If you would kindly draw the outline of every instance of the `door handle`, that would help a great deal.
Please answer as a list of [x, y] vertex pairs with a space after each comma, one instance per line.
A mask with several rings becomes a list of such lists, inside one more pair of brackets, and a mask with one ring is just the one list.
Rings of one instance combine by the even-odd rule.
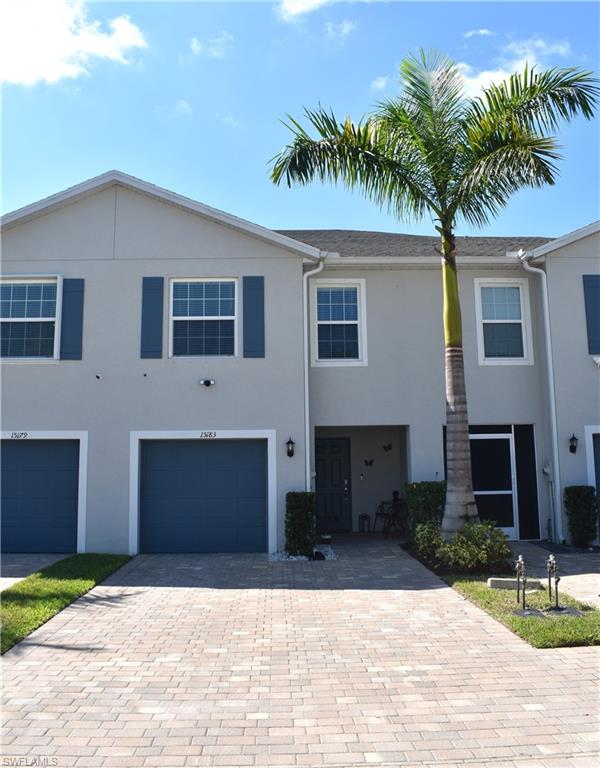
[[349, 480], [345, 477], [343, 482], [344, 488], [344, 496], [347, 500], [349, 493]]

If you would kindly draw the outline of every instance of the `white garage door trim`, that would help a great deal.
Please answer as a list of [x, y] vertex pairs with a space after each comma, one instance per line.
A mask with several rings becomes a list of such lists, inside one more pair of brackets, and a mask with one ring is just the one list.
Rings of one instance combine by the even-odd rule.
[[267, 441], [268, 551], [277, 552], [277, 503], [276, 458], [276, 430], [210, 430], [158, 431], [130, 431], [130, 483], [129, 506], [129, 554], [134, 555], [139, 553], [139, 509], [140, 487], [140, 441], [145, 440], [220, 440], [263, 439]]
[[86, 515], [87, 485], [88, 450], [88, 431], [47, 431], [13, 430], [0, 432], [0, 439], [13, 441], [32, 440], [79, 440], [78, 493], [77, 534], [77, 553], [86, 553]]

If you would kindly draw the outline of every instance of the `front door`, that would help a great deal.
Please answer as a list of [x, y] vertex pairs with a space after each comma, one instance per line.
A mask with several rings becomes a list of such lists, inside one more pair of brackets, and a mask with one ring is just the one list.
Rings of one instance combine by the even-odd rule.
[[317, 530], [321, 533], [330, 533], [352, 531], [351, 493], [350, 480], [350, 443], [348, 438], [317, 438], [315, 443], [316, 465], [316, 506]]
[[483, 520], [494, 520], [510, 539], [519, 539], [516, 490], [515, 456], [512, 432], [500, 434], [470, 434], [473, 487], [479, 518]]

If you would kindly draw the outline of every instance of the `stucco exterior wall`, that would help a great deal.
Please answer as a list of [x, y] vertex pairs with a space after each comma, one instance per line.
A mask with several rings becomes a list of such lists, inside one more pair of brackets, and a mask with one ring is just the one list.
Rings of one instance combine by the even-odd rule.
[[[366, 294], [368, 366], [310, 367], [311, 422], [316, 426], [408, 424], [408, 481], [443, 479], [444, 474], [442, 428], [445, 422], [444, 350], [443, 343], [441, 270], [435, 267], [347, 269], [326, 269], [317, 278], [365, 278]], [[549, 499], [547, 483], [540, 470], [550, 461], [550, 438], [548, 430], [543, 324], [539, 280], [516, 265], [511, 268], [489, 268], [484, 267], [460, 267], [460, 278], [466, 382], [470, 424], [535, 424], [541, 535], [546, 536]], [[534, 355], [534, 365], [480, 365], [478, 361], [475, 304], [475, 281], [477, 277], [522, 278], [528, 280]]]
[[[302, 325], [302, 257], [189, 212], [117, 186], [84, 198], [49, 214], [9, 228], [3, 234], [3, 273], [17, 275], [54, 274], [85, 279], [83, 354], [82, 361], [4, 362], [2, 366], [2, 421], [4, 430], [88, 430], [87, 547], [90, 551], [127, 552], [130, 430], [273, 429], [277, 430], [278, 545], [282, 547], [285, 492], [304, 488]], [[168, 358], [168, 277], [241, 277], [245, 275], [265, 275], [265, 359], [223, 358]], [[141, 286], [143, 276], [165, 276], [163, 359], [140, 359]], [[297, 442], [295, 456], [287, 459], [284, 443], [291, 434]], [[217, 384], [208, 390], [197, 383], [202, 378], [213, 378]], [[237, 295], [241, 305], [241, 283]]]
[[[589, 468], [593, 466], [593, 458], [590, 454], [590, 447], [585, 444], [586, 427], [598, 427], [595, 431], [600, 432], [600, 371], [588, 351], [588, 345], [583, 287], [583, 274], [600, 274], [600, 234], [596, 233], [549, 253], [546, 257], [544, 266], [547, 274], [556, 395], [557, 425], [561, 486], [585, 484], [594, 484], [595, 478], [590, 475]], [[569, 438], [573, 433], [579, 438], [576, 454], [569, 452]], [[568, 534], [568, 524], [564, 520], [564, 532]]]

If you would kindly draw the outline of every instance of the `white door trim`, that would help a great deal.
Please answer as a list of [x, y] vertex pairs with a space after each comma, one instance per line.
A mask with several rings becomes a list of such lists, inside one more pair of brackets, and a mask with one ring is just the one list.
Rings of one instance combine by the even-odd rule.
[[86, 553], [86, 518], [88, 451], [88, 431], [51, 431], [7, 430], [0, 432], [0, 439], [13, 441], [24, 440], [79, 440], [78, 492], [77, 537], [77, 553]]
[[[588, 485], [597, 488], [597, 483], [595, 465], [593, 439], [594, 435], [600, 434], [600, 425], [584, 425], [584, 444], [586, 460], [586, 468]], [[600, 532], [595, 541], [600, 541]]]
[[267, 441], [267, 507], [268, 549], [270, 553], [277, 551], [277, 486], [276, 463], [276, 430], [262, 430], [258, 429], [236, 430], [227, 429], [223, 430], [207, 429], [209, 430], [150, 430], [130, 432], [130, 478], [129, 501], [129, 554], [134, 555], [139, 553], [139, 536], [140, 440], [223, 440], [246, 439], [263, 439]]
[[509, 447], [511, 467], [511, 491], [475, 491], [475, 495], [507, 495], [510, 493], [512, 497], [513, 515], [513, 527], [509, 528], [504, 527], [500, 527], [511, 540], [519, 540], [519, 529], [517, 485], [516, 478], [516, 460], [514, 440], [514, 429], [511, 424], [511, 432], [495, 433], [478, 433], [469, 435], [470, 440], [497, 439], [507, 439], [509, 442]]

